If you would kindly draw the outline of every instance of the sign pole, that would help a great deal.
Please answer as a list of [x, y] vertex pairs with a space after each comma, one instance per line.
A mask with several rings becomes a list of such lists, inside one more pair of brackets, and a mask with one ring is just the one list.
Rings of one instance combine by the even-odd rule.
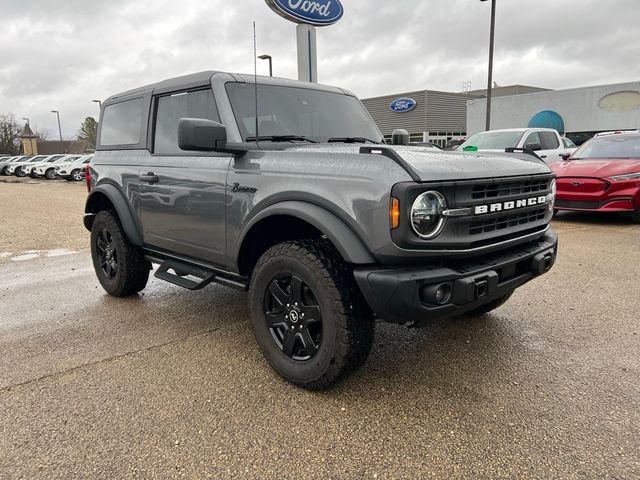
[[317, 83], [318, 82], [317, 69], [317, 53], [316, 28], [312, 25], [303, 23], [299, 23], [296, 28], [297, 34], [298, 80]]

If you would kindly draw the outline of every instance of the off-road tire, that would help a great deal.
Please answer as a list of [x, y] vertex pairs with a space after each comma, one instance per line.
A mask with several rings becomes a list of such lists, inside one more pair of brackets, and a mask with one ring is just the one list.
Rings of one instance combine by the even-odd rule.
[[[120, 297], [136, 294], [145, 288], [148, 280], [151, 265], [144, 257], [142, 250], [138, 247], [130, 243], [124, 232], [117, 216], [113, 211], [103, 210], [96, 215], [91, 230], [91, 251], [94, 268], [99, 281], [106, 292], [113, 296]], [[117, 269], [114, 278], [109, 278], [102, 269], [101, 262], [98, 251], [98, 237], [102, 231], [107, 231], [113, 240], [113, 244], [117, 259]]]
[[[260, 258], [252, 274], [250, 293], [251, 323], [258, 346], [269, 364], [284, 378], [295, 385], [312, 390], [323, 390], [342, 380], [356, 370], [366, 361], [374, 342], [374, 319], [355, 282], [352, 269], [327, 240], [298, 240], [279, 244], [266, 251]], [[300, 277], [313, 293], [322, 314], [322, 339], [316, 354], [308, 360], [301, 361], [288, 357], [276, 343], [267, 325], [265, 313], [265, 296], [272, 281], [280, 275], [289, 273]]]
[[490, 302], [479, 307], [466, 313], [465, 315], [470, 316], [480, 316], [490, 312], [496, 309], [506, 303], [510, 298], [513, 294], [513, 290], [507, 294]]
[[44, 178], [48, 180], [52, 180], [56, 178], [55, 170], [54, 168], [50, 168], [46, 170], [44, 174]]

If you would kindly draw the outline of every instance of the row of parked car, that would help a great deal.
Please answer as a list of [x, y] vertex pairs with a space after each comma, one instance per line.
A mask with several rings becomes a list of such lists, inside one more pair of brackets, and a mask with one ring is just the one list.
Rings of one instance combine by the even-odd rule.
[[48, 180], [52, 180], [58, 178], [62, 178], [68, 181], [80, 181], [84, 179], [85, 167], [92, 159], [94, 155], [78, 155], [58, 154], [56, 155], [14, 156], [0, 157], [0, 175], [7, 176], [13, 175], [20, 177], [44, 178]]

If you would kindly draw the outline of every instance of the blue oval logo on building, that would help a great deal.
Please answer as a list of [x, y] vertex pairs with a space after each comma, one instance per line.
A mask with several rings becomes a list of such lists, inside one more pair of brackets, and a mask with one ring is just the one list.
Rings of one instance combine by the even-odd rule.
[[281, 16], [291, 21], [298, 23], [310, 24], [317, 26], [327, 26], [336, 23], [343, 15], [343, 6], [339, 0], [265, 0], [271, 9]]
[[399, 113], [403, 113], [408, 112], [412, 110], [416, 107], [417, 103], [414, 99], [410, 98], [400, 98], [393, 101], [390, 105], [390, 109], [395, 112]]

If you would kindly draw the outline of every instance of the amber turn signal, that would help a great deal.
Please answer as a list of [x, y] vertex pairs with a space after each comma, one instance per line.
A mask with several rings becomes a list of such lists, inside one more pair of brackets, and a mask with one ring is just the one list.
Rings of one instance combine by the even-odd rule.
[[391, 202], [390, 217], [391, 229], [395, 229], [399, 227], [400, 215], [399, 202], [397, 198], [392, 197]]

